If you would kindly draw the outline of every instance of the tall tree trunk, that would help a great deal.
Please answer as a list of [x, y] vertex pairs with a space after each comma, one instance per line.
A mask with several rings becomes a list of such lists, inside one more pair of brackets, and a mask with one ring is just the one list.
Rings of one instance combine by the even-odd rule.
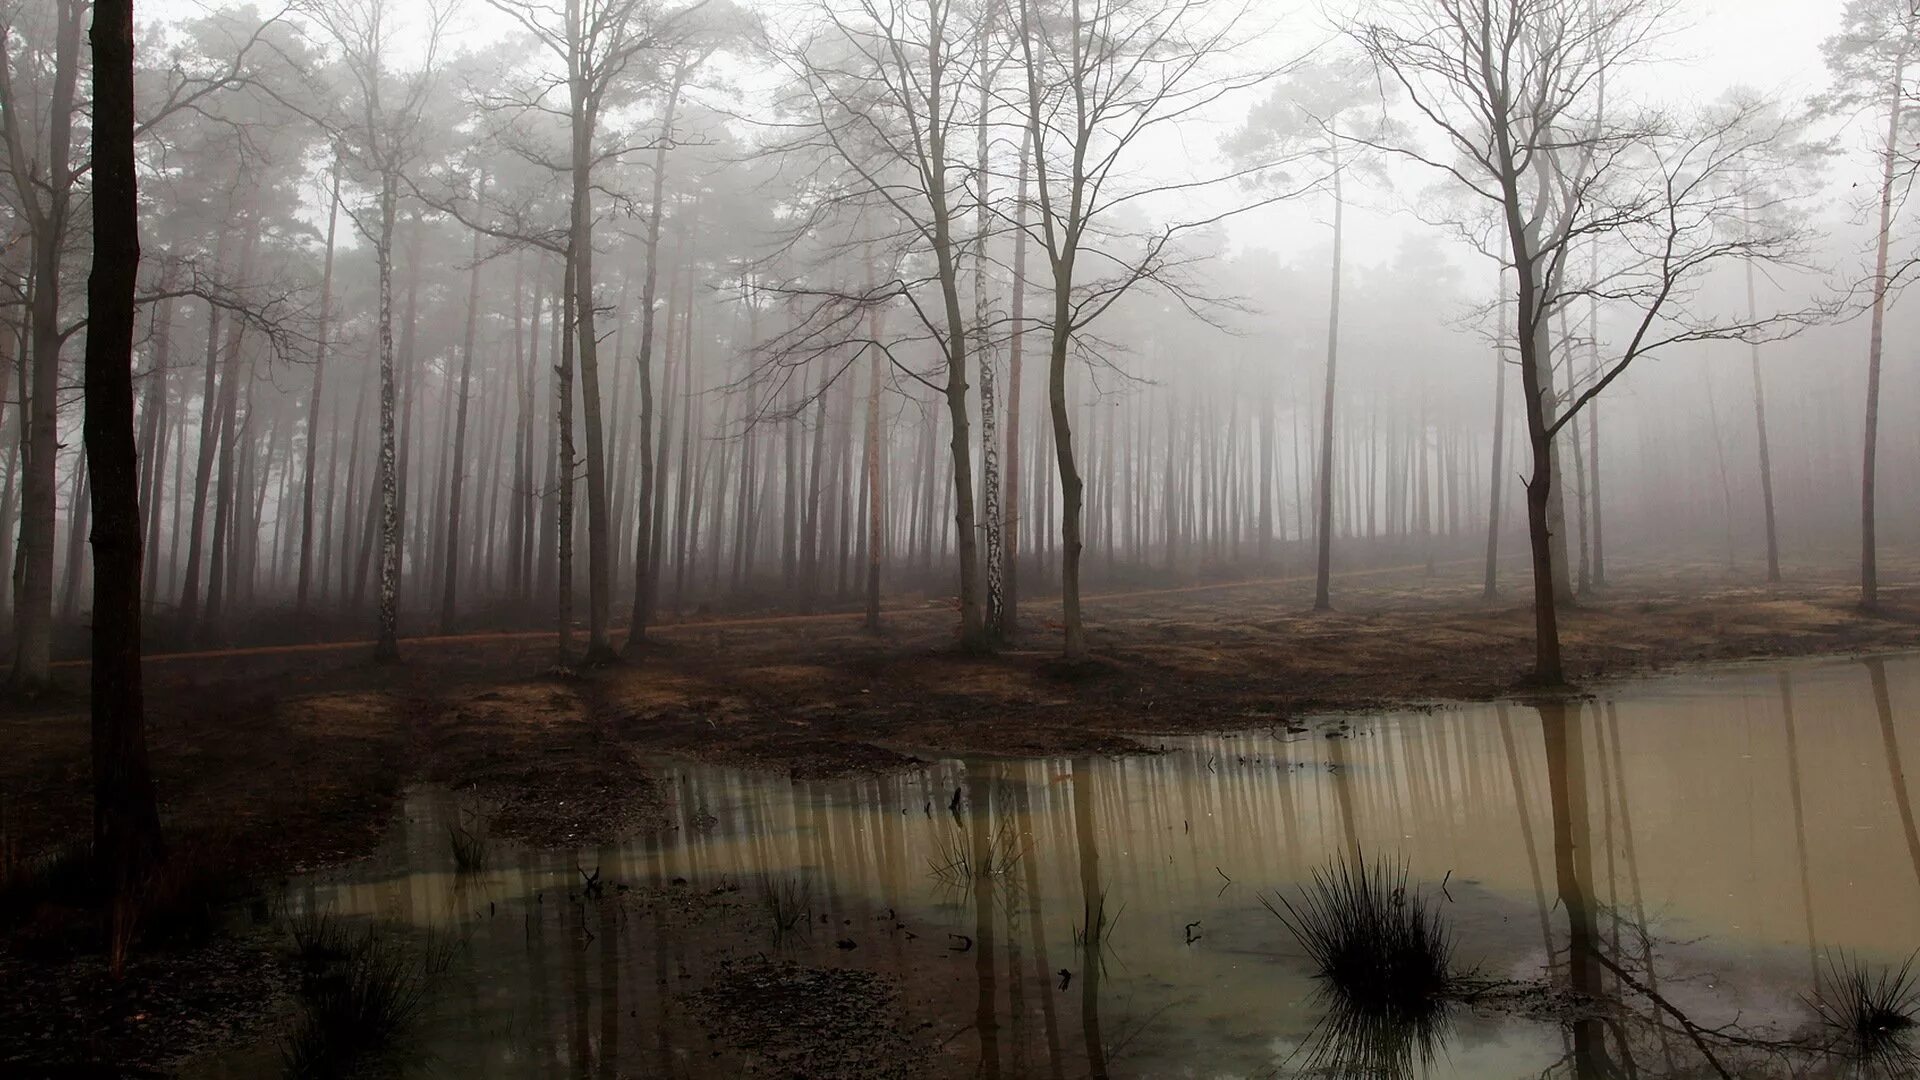
[[1504, 396], [1507, 337], [1507, 304], [1503, 269], [1500, 282], [1500, 298], [1496, 321], [1496, 368], [1495, 407], [1492, 432], [1491, 467], [1488, 501], [1488, 519], [1483, 594], [1483, 599], [1492, 600], [1497, 596], [1497, 563], [1501, 505], [1504, 486], [1503, 463], [1506, 438], [1506, 422]]
[[[150, 331], [153, 341], [154, 361], [148, 373], [140, 420], [142, 429], [140, 455], [141, 477], [140, 502], [145, 515], [143, 583], [144, 592], [143, 611], [150, 613], [157, 600], [159, 534], [164, 487], [169, 405], [167, 394], [171, 361], [173, 299], [159, 301], [151, 316]], [[170, 291], [175, 284], [173, 268], [170, 264], [162, 279], [162, 292]], [[7, 506], [0, 506], [0, 535], [5, 535]], [[10, 506], [10, 497], [0, 500]]]
[[592, 169], [597, 108], [588, 103], [584, 77], [576, 70], [571, 80], [573, 95], [570, 252], [574, 270], [573, 286], [575, 334], [586, 444], [588, 572], [588, 639], [584, 659], [589, 664], [601, 664], [617, 659], [609, 641], [611, 553], [605, 441], [598, 361], [596, 314], [593, 300]]
[[[7, 334], [0, 342], [0, 367], [11, 367], [15, 382], [18, 404], [14, 411], [15, 427], [7, 436], [7, 458], [0, 485], [0, 571], [0, 607], [11, 611], [13, 581], [15, 528], [19, 475], [29, 451], [27, 447], [30, 403], [27, 391], [27, 351], [17, 335]], [[13, 357], [8, 357], [7, 345], [13, 346]]]
[[[392, 255], [397, 213], [397, 177], [391, 167], [382, 172], [379, 208], [379, 240], [375, 256], [378, 264], [379, 416], [379, 524], [380, 552], [376, 662], [390, 663], [399, 661], [397, 610], [400, 566], [400, 485], [396, 441], [396, 394], [392, 307]], [[409, 271], [417, 279], [417, 257]]]
[[90, 496], [87, 467], [83, 450], [72, 472], [72, 491], [68, 501], [67, 549], [63, 567], [65, 580], [61, 593], [60, 618], [71, 622], [77, 610], [82, 574], [86, 560], [86, 543]]
[[990, 310], [988, 256], [991, 175], [989, 169], [989, 122], [992, 104], [993, 66], [991, 43], [994, 26], [994, 9], [990, 4], [981, 19], [979, 29], [979, 97], [976, 121], [975, 208], [973, 287], [974, 296], [973, 333], [979, 368], [982, 512], [984, 522], [985, 632], [998, 638], [1005, 623], [1003, 579], [1003, 537], [998, 420], [993, 350], [988, 331]]
[[319, 423], [324, 391], [324, 377], [333, 283], [341, 162], [337, 156], [333, 165], [326, 252], [323, 268], [320, 321], [307, 423], [307, 439], [302, 490], [302, 514], [295, 614], [304, 614], [307, 609], [313, 558], [314, 514], [314, 497], [319, 439]]
[[[867, 509], [867, 543], [865, 628], [876, 633], [880, 628], [880, 589], [885, 547], [885, 482], [882, 459], [881, 410], [882, 369], [888, 358], [883, 348], [869, 346], [869, 382], [867, 395], [864, 463]], [[877, 307], [871, 307], [868, 314], [870, 339], [881, 341], [882, 314]], [[869, 253], [868, 293], [874, 289], [873, 264]]]
[[1517, 197], [1510, 182], [1507, 197], [1508, 234], [1512, 244], [1518, 284], [1516, 303], [1516, 338], [1521, 354], [1522, 393], [1531, 458], [1530, 473], [1525, 485], [1534, 592], [1536, 651], [1534, 680], [1544, 686], [1558, 686], [1564, 682], [1557, 621], [1558, 587], [1550, 518], [1551, 493], [1556, 479], [1552, 452], [1548, 406], [1551, 390], [1544, 377], [1551, 372], [1541, 354], [1544, 320], [1539, 315], [1540, 294], [1530, 229], [1522, 221]]
[[[1761, 350], [1759, 342], [1750, 342], [1750, 362], [1752, 378], [1759, 467], [1763, 500], [1768, 582], [1777, 584], [1782, 580], [1779, 564], [1773, 479], [1765, 407], [1765, 399], [1760, 360]], [[1750, 259], [1746, 265], [1746, 287], [1750, 319], [1757, 320], [1753, 263]]]
[[565, 260], [563, 290], [565, 312], [561, 320], [561, 344], [556, 386], [557, 408], [556, 431], [558, 440], [557, 517], [555, 537], [558, 572], [557, 592], [558, 666], [564, 669], [569, 665], [571, 656], [574, 589], [574, 492], [576, 471], [573, 426], [573, 394], [576, 329], [576, 262], [570, 249]]
[[1061, 488], [1062, 595], [1064, 654], [1068, 660], [1082, 660], [1089, 653], [1080, 608], [1080, 567], [1083, 544], [1083, 481], [1076, 464], [1065, 383], [1066, 363], [1070, 343], [1072, 312], [1072, 256], [1054, 269], [1055, 282], [1053, 312], [1054, 328], [1051, 344], [1048, 387], [1055, 457]]
[[243, 321], [236, 319], [230, 322], [226, 346], [225, 373], [222, 378], [216, 420], [217, 464], [213, 503], [213, 529], [210, 547], [207, 594], [201, 622], [196, 629], [202, 640], [217, 632], [226, 596], [232, 589], [231, 547], [236, 500], [234, 471], [236, 430], [240, 382], [251, 382], [251, 372], [242, 368], [241, 356], [245, 338]]
[[1888, 96], [1887, 142], [1883, 152], [1883, 173], [1880, 197], [1873, 300], [1870, 335], [1862, 478], [1861, 577], [1860, 605], [1865, 608], [1877, 607], [1876, 497], [1875, 492], [1879, 399], [1886, 302], [1889, 287], [1888, 266], [1892, 210], [1897, 167], [1902, 158], [1898, 145], [1904, 101], [1904, 72], [1908, 56], [1903, 46], [1895, 65]]
[[[466, 433], [468, 417], [468, 399], [472, 373], [481, 269], [481, 234], [476, 230], [473, 235], [466, 318], [462, 347], [462, 362], [458, 386], [449, 482], [449, 492], [440, 618], [440, 626], [442, 634], [451, 634], [454, 629], [459, 573], [463, 483], [466, 470]], [[484, 192], [486, 180], [484, 173], [477, 182], [478, 191]]]
[[[429, 561], [420, 556], [424, 546], [419, 537], [425, 512], [408, 513], [423, 500], [418, 485], [412, 482], [415, 473], [413, 449], [417, 415], [425, 423], [425, 376], [417, 356], [418, 325], [418, 297], [423, 259], [421, 251], [424, 233], [417, 210], [412, 216], [408, 236], [408, 278], [397, 353], [397, 403], [398, 413], [396, 463], [396, 484], [395, 563], [397, 576], [405, 565], [409, 539], [407, 530], [410, 519], [414, 524], [414, 580], [420, 579], [419, 569]], [[396, 576], [396, 592], [401, 587]]]
[[1019, 155], [1016, 198], [1009, 351], [1008, 384], [1006, 392], [1008, 423], [1005, 447], [1006, 486], [1005, 501], [1009, 518], [1005, 534], [1002, 577], [1001, 617], [998, 632], [1003, 640], [1012, 641], [1018, 634], [1019, 566], [1022, 513], [1021, 498], [1021, 389], [1027, 279], [1027, 219], [1029, 156], [1033, 148], [1031, 132], [1023, 130]]
[[131, 933], [132, 898], [150, 868], [163, 857], [161, 831], [145, 742], [141, 670], [142, 524], [137, 494], [138, 464], [133, 425], [132, 353], [139, 246], [134, 141], [134, 73], [132, 0], [97, 0], [91, 37], [93, 58], [92, 188], [94, 263], [88, 286], [88, 330], [85, 351], [84, 433], [94, 512], [94, 606], [90, 673], [91, 755], [94, 796], [93, 840], [95, 859], [114, 897], [114, 966], [117, 974], [125, 957], [120, 947]]
[[810, 459], [806, 464], [804, 503], [802, 507], [802, 520], [800, 557], [801, 611], [812, 613], [818, 592], [821, 536], [822, 527], [821, 516], [823, 470], [826, 460], [826, 437], [828, 426], [829, 365], [823, 362], [816, 386], [815, 417]]
[[[62, 252], [66, 244], [73, 177], [70, 160], [82, 19], [86, 4], [78, 0], [60, 0], [55, 33], [53, 84], [50, 101], [45, 185], [34, 185], [21, 193], [31, 234], [32, 286], [29, 312], [32, 380], [28, 403], [19, 548], [15, 558], [13, 601], [15, 656], [9, 684], [18, 692], [32, 694], [44, 689], [50, 680], [58, 438], [59, 359], [63, 336], [59, 325]], [[11, 131], [15, 123], [10, 107], [4, 119]]]
[[[1606, 583], [1602, 502], [1601, 462], [1599, 436], [1599, 400], [1596, 396], [1585, 408], [1588, 445], [1587, 472], [1589, 479], [1589, 507], [1591, 526], [1591, 586], [1604, 589]], [[1596, 381], [1602, 377], [1598, 344], [1598, 298], [1590, 293], [1588, 314], [1589, 334], [1588, 352], [1590, 378]], [[1590, 280], [1599, 280], [1598, 240], [1590, 244]]]
[[1333, 491], [1333, 457], [1336, 380], [1339, 320], [1344, 201], [1337, 140], [1332, 143], [1333, 165], [1334, 231], [1326, 374], [1320, 436], [1320, 460], [1319, 467], [1315, 611], [1331, 610], [1330, 591]]

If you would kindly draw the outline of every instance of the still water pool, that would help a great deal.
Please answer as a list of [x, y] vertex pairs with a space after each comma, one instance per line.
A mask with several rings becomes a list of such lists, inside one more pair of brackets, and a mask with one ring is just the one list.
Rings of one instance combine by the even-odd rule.
[[[1493, 989], [1446, 1012], [1430, 1044], [1371, 1054], [1407, 1075], [1442, 1077], [1844, 1075], [1846, 1064], [1790, 1049], [1818, 1033], [1809, 1001], [1832, 962], [1899, 965], [1920, 943], [1920, 843], [1904, 761], [1920, 756], [1920, 656], [1740, 666], [1616, 686], [1568, 704], [1486, 704], [1334, 720], [1308, 729], [1155, 741], [1162, 753], [1122, 758], [944, 761], [910, 774], [823, 781], [665, 763], [675, 827], [618, 847], [556, 852], [490, 845], [486, 870], [456, 873], [448, 829], [482, 830], [485, 810], [446, 790], [418, 790], [380, 857], [291, 884], [286, 906], [426, 928], [461, 942], [420, 1026], [408, 1070], [424, 1076], [966, 1075], [996, 1077], [1256, 1077], [1322, 1074], [1341, 1055], [1311, 968], [1263, 899], [1290, 896], [1343, 854], [1406, 863], [1413, 888], [1436, 905], [1455, 937], [1457, 959]], [[208, 1075], [248, 1075], [275, 1051], [266, 1046], [209, 1067]]]

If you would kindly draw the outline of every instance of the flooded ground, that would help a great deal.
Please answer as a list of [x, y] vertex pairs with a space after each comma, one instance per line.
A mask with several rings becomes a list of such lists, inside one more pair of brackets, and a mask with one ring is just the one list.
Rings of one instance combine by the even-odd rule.
[[[1920, 942], [1920, 842], [1902, 757], [1920, 755], [1920, 656], [1751, 666], [1609, 688], [1581, 703], [1444, 708], [1227, 737], [1169, 739], [1153, 757], [947, 761], [915, 773], [821, 783], [707, 767], [669, 768], [675, 827], [623, 846], [554, 853], [487, 844], [484, 869], [459, 872], [450, 837], [484, 834], [487, 808], [446, 790], [417, 790], [381, 857], [290, 885], [285, 907], [388, 922], [458, 942], [403, 1067], [420, 1076], [1293, 1076], [1361, 1058], [1412, 1075], [1441, 1077], [1839, 1075], [1844, 1063], [1806, 1055], [1796, 1043], [1816, 1036], [1810, 1000], [1830, 959], [1899, 965]], [[1437, 904], [1480, 988], [1440, 1016], [1429, 1043], [1333, 1023], [1299, 947], [1263, 901], [1292, 896], [1335, 858], [1355, 854], [1407, 863], [1414, 886]], [[198, 1069], [206, 1076], [252, 1076], [279, 1053], [265, 1044]]]

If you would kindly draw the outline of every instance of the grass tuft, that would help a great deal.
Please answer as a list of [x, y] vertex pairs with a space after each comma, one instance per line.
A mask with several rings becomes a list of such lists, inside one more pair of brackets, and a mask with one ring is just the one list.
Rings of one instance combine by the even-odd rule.
[[1030, 849], [1030, 843], [1015, 827], [1011, 818], [1003, 818], [987, 839], [985, 852], [976, 859], [972, 850], [970, 835], [963, 829], [936, 831], [934, 841], [936, 853], [928, 859], [929, 874], [945, 885], [962, 886], [979, 878], [1002, 877], [1014, 872]]
[[308, 912], [289, 920], [288, 927], [301, 965], [300, 1014], [281, 1047], [286, 1076], [306, 1079], [359, 1074], [371, 1063], [392, 1054], [425, 1007], [433, 985], [451, 960], [452, 948], [431, 932], [415, 943], [373, 924], [355, 934], [329, 912]]
[[812, 912], [811, 884], [805, 877], [785, 877], [776, 882], [770, 878], [763, 881], [761, 887], [761, 904], [768, 916], [774, 943], [778, 946], [790, 933], [810, 931]]
[[456, 824], [448, 824], [447, 829], [450, 848], [455, 862], [456, 872], [463, 875], [484, 871], [488, 866], [490, 854], [490, 844], [483, 827], [470, 828]]
[[1108, 908], [1108, 892], [1103, 889], [1094, 897], [1083, 901], [1082, 921], [1073, 927], [1073, 940], [1076, 947], [1099, 949], [1106, 945], [1125, 908], [1124, 902], [1109, 915]]
[[1310, 1041], [1312, 1064], [1340, 1075], [1391, 1076], [1410, 1075], [1416, 1058], [1423, 1064], [1432, 1062], [1445, 1032], [1451, 999], [1461, 988], [1463, 976], [1454, 969], [1454, 942], [1436, 906], [1408, 884], [1408, 864], [1340, 860], [1318, 871], [1297, 898], [1261, 896], [1262, 903], [1291, 932], [1312, 963], [1328, 1010]]
[[1916, 1029], [1920, 1029], [1920, 972], [1914, 968], [1920, 952], [1910, 954], [1899, 967], [1875, 967], [1844, 953], [1828, 955], [1826, 967], [1810, 1003], [1831, 1035], [1830, 1050], [1858, 1064], [1868, 1075], [1909, 1076], [1920, 1074], [1920, 1050], [1912, 1044]]

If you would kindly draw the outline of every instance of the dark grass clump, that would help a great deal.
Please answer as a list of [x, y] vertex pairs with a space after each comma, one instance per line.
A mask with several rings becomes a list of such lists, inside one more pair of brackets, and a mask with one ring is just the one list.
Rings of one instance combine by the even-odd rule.
[[803, 877], [786, 877], [776, 881], [769, 878], [761, 883], [760, 903], [768, 918], [773, 942], [777, 945], [796, 932], [807, 933], [811, 929], [812, 906], [811, 883]]
[[488, 866], [490, 859], [490, 844], [484, 829], [478, 826], [471, 828], [461, 825], [449, 824], [447, 828], [449, 844], [454, 860], [457, 873], [464, 875], [484, 871]]
[[1914, 1045], [1916, 1032], [1920, 1032], [1920, 971], [1915, 970], [1917, 951], [1896, 968], [1870, 966], [1855, 956], [1829, 954], [1825, 971], [1810, 1002], [1830, 1036], [1829, 1049], [1858, 1066], [1868, 1076], [1905, 1077], [1920, 1075], [1920, 1049]]
[[407, 1034], [427, 1005], [434, 982], [444, 973], [453, 955], [449, 944], [430, 932], [419, 941], [410, 941], [394, 931], [372, 924], [355, 933], [328, 912], [301, 914], [287, 923], [300, 971], [300, 1013], [281, 1049], [287, 1077], [320, 1078], [362, 1074], [397, 1057]]
[[1452, 999], [1462, 990], [1465, 976], [1455, 970], [1453, 939], [1436, 906], [1408, 884], [1408, 865], [1342, 860], [1315, 872], [1311, 886], [1302, 888], [1297, 899], [1280, 895], [1260, 900], [1291, 932], [1314, 966], [1327, 1012], [1310, 1040], [1312, 1063], [1344, 1076], [1396, 1076], [1409, 1074], [1416, 1057], [1423, 1063], [1432, 1061], [1446, 1030]]
[[1012, 874], [1032, 846], [1016, 829], [1011, 819], [1003, 818], [987, 837], [984, 851], [977, 859], [970, 843], [971, 837], [962, 829], [937, 832], [934, 839], [936, 853], [928, 859], [929, 874], [943, 884], [963, 888], [975, 879], [1003, 877]]
[[1106, 947], [1125, 907], [1124, 902], [1109, 913], [1108, 906], [1108, 892], [1102, 888], [1096, 895], [1083, 900], [1082, 920], [1073, 927], [1073, 940], [1076, 947], [1098, 949]]

